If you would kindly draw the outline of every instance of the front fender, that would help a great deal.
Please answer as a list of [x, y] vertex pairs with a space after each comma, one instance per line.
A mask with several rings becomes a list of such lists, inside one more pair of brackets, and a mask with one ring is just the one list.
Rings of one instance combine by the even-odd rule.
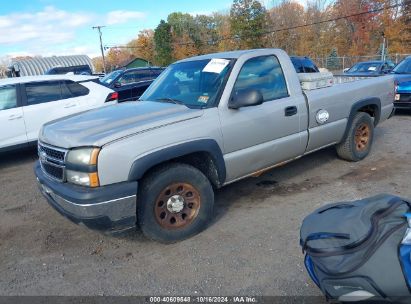
[[142, 178], [149, 169], [155, 166], [173, 159], [198, 152], [206, 152], [211, 155], [215, 163], [218, 174], [219, 181], [221, 185], [224, 184], [226, 177], [226, 169], [222, 151], [217, 142], [211, 139], [200, 139], [165, 148], [146, 155], [134, 161], [131, 167], [128, 178], [129, 181], [136, 181]]

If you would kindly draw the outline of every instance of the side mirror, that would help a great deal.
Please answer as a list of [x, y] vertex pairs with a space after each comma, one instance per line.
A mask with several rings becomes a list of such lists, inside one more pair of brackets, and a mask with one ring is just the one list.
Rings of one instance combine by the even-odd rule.
[[263, 103], [264, 99], [262, 94], [259, 90], [251, 89], [243, 89], [245, 90], [241, 90], [235, 91], [230, 100], [228, 106], [231, 109], [238, 109], [242, 107], [245, 107], [259, 105]]
[[343, 71], [343, 73], [345, 73], [351, 68], [344, 68]]
[[119, 82], [115, 82], [114, 84], [114, 88], [119, 88], [123, 85]]

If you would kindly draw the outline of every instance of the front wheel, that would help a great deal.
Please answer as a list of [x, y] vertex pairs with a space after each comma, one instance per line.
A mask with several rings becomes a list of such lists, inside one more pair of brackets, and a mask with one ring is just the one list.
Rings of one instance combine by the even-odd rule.
[[359, 112], [355, 115], [345, 140], [336, 146], [336, 150], [338, 155], [343, 159], [351, 161], [359, 161], [365, 158], [369, 154], [373, 142], [374, 134], [374, 125], [372, 117], [368, 114], [363, 112]]
[[142, 181], [139, 201], [137, 211], [137, 215], [140, 227], [143, 233], [151, 239], [165, 243], [170, 243], [182, 240], [190, 237], [202, 231], [207, 225], [213, 214], [214, 196], [212, 187], [206, 176], [199, 170], [189, 165], [176, 163], [167, 165], [151, 173]]

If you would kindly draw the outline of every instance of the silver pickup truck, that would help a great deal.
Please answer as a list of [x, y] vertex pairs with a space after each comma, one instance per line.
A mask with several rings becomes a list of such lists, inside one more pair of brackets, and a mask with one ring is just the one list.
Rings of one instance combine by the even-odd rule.
[[393, 111], [394, 83], [390, 76], [356, 81], [304, 92], [289, 56], [284, 51], [276, 49], [261, 49], [212, 54], [190, 58], [174, 63], [163, 72], [142, 96], [139, 102], [120, 104], [86, 112], [48, 123], [41, 129], [38, 144], [39, 160], [35, 166], [35, 172], [42, 192], [52, 206], [72, 221], [112, 233], [127, 230], [138, 225], [147, 237], [162, 242], [173, 242], [190, 237], [205, 228], [213, 215], [214, 190], [249, 176], [256, 176], [267, 170], [283, 164], [325, 147], [335, 145], [338, 156], [349, 161], [358, 161], [367, 156], [371, 148], [375, 126], [390, 117]]

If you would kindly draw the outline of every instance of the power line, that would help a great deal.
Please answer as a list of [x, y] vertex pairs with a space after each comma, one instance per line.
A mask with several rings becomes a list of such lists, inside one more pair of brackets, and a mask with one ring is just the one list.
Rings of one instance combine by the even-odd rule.
[[125, 49], [136, 49], [141, 47], [135, 46], [121, 46], [115, 45], [111, 46], [107, 45], [103, 47], [105, 48], [104, 49], [118, 48], [120, 49], [124, 48]]
[[[348, 15], [320, 21], [299, 25], [286, 28], [275, 29], [258, 33], [256, 35], [261, 36], [278, 32], [286, 31], [300, 28], [307, 27], [320, 24], [327, 23], [359, 16], [380, 12], [382, 11], [400, 7], [402, 6], [411, 5], [411, 0], [405, 2], [401, 4], [390, 5], [386, 7], [376, 9]], [[221, 41], [230, 40], [234, 40], [242, 38], [237, 35], [235, 36], [228, 36], [219, 38], [213, 41], [214, 44]], [[194, 42], [189, 42], [185, 43], [177, 43], [177, 45], [190, 45], [197, 44]], [[200, 41], [203, 42], [210, 42], [208, 41]]]
[[[396, 4], [380, 8], [348, 15], [338, 17], [320, 21], [298, 25], [290, 27], [270, 30], [257, 33], [258, 36], [262, 36], [265, 35], [279, 32], [292, 30], [311, 26], [321, 24], [338, 21], [339, 20], [351, 18], [369, 14], [377, 13], [382, 11], [396, 8], [408, 5], [411, 5], [411, 0], [407, 0], [400, 4]], [[236, 35], [232, 36], [221, 37], [213, 40], [212, 43], [217, 43], [221, 41], [232, 40], [236, 40], [242, 37]], [[199, 42], [210, 43], [210, 39], [206, 41], [189, 42], [181, 43], [176, 43], [174, 44], [182, 46], [185, 45], [194, 45]], [[121, 48], [130, 49], [137, 48], [139, 47], [119, 46], [105, 46], [105, 48]]]

